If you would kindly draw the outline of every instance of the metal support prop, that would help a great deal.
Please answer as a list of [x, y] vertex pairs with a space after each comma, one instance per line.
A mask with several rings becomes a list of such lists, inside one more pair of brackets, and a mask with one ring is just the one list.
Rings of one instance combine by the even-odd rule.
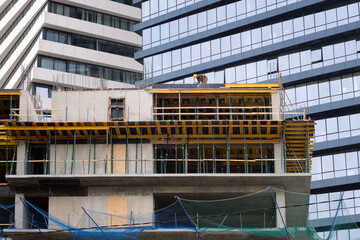
[[183, 161], [182, 159], [183, 167], [183, 173], [185, 173], [185, 152], [184, 137], [184, 128], [182, 128], [182, 157]]
[[137, 168], [138, 154], [138, 142], [136, 142], [136, 149], [135, 154], [136, 152], [135, 161], [135, 174], [137, 174]]
[[113, 139], [112, 130], [113, 130], [111, 127], [110, 132], [110, 140], [111, 144], [110, 142], [111, 148], [111, 158], [110, 156], [111, 160], [110, 158], [111, 162], [111, 174], [113, 174], [114, 165], [113, 162]]
[[143, 173], [143, 146], [142, 142], [143, 144], [142, 139], [142, 128], [140, 128], [141, 138], [140, 136], [140, 140], [141, 148], [140, 146], [141, 151], [140, 158], [141, 164], [140, 168], [142, 169], [140, 171], [142, 175]]
[[12, 100], [12, 95], [10, 95], [10, 107], [11, 111], [10, 116], [10, 122], [12, 122], [13, 116]]
[[226, 172], [229, 173], [230, 173], [230, 127], [228, 127], [228, 129], [226, 130], [228, 130], [227, 145], [227, 168]]
[[186, 154], [186, 165], [185, 163], [186, 171], [184, 172], [188, 173], [189, 161], [189, 133], [187, 139], [187, 144], [186, 151], [187, 149]]
[[282, 127], [280, 128], [281, 134], [281, 138], [280, 142], [281, 146], [281, 169], [282, 169], [284, 165], [283, 162], [284, 149], [283, 136], [283, 129]]
[[29, 173], [27, 172], [29, 153], [29, 143], [30, 133], [31, 132], [27, 131], [28, 139], [27, 137], [27, 142], [26, 155], [25, 159], [24, 172], [25, 174]]
[[17, 145], [15, 140], [14, 148], [13, 157], [11, 163], [10, 170], [10, 174], [12, 174], [13, 170], [14, 163], [16, 154], [16, 149]]
[[54, 168], [55, 175], [57, 171], [57, 167], [56, 164], [57, 166], [56, 159], [57, 161], [56, 157], [57, 158], [56, 154], [57, 156], [57, 147], [56, 149], [57, 143], [57, 132], [55, 129], [54, 136], [54, 165], [55, 163]]
[[177, 134], [178, 128], [175, 128], [175, 173], [177, 173], [177, 136], [178, 132]]
[[94, 162], [94, 174], [96, 174], [96, 138], [94, 138], [94, 158], [93, 156]]
[[127, 127], [126, 132], [126, 157], [125, 161], [126, 159], [125, 165], [126, 169], [126, 173], [129, 173], [129, 151], [128, 146], [129, 142], [128, 139], [129, 141], [128, 137], [128, 133], [129, 129]]
[[213, 152], [212, 150], [213, 154], [213, 173], [216, 173], [215, 158], [215, 150], [214, 135], [214, 127], [212, 127], [212, 148]]
[[167, 173], [167, 166], [168, 152], [168, 145], [169, 137], [167, 134], [166, 152], [165, 156], [164, 169], [164, 173]]
[[76, 149], [76, 131], [75, 129], [74, 134], [73, 148], [72, 161], [71, 173], [72, 175], [75, 170], [75, 161], [76, 153], [75, 155]]
[[46, 157], [45, 165], [44, 170], [44, 174], [50, 173], [48, 172], [48, 168], [50, 167], [50, 153], [51, 141], [50, 143], [51, 139], [51, 132], [49, 129], [48, 145]]
[[198, 156], [197, 163], [197, 173], [200, 173], [201, 171], [200, 156], [200, 152], [199, 137], [199, 133], [200, 135], [199, 130], [199, 126], [197, 126], [197, 134], [198, 132], [197, 136], [198, 134], [197, 139], [197, 158]]
[[230, 120], [232, 120], [232, 115], [231, 102], [231, 94], [229, 91], [229, 106]]
[[179, 120], [181, 120], [181, 94], [179, 91]]
[[65, 175], [67, 171], [67, 167], [68, 155], [68, 151], [69, 141], [67, 141], [66, 150], [66, 155], [64, 167], [65, 167]]
[[6, 130], [6, 174], [8, 174], [8, 150], [9, 152], [8, 147], [8, 137], [9, 133], [8, 135], [9, 130]]
[[286, 141], [286, 136], [285, 132], [286, 134], [286, 130], [284, 127], [283, 132], [284, 137], [283, 135], [284, 147], [284, 172], [286, 173], [287, 170], [286, 165], [286, 156], [287, 152]]
[[262, 143], [261, 126], [259, 127], [260, 139], [260, 150], [261, 164], [261, 173], [263, 173], [263, 158]]
[[106, 134], [106, 146], [105, 161], [104, 160], [105, 168], [105, 174], [107, 174], [108, 170], [108, 158], [109, 142], [109, 132], [107, 129]]
[[155, 127], [155, 147], [154, 145], [155, 151], [154, 153], [155, 157], [154, 156], [155, 159], [154, 172], [157, 173], [157, 127]]
[[245, 173], [248, 173], [248, 168], [247, 153], [246, 138], [245, 126], [244, 128], [243, 126], [244, 140], [244, 152], [245, 168]]
[[88, 167], [88, 174], [90, 174], [90, 168], [91, 164], [90, 166], [91, 162], [91, 148], [92, 134], [92, 130], [90, 130], [89, 143], [89, 152]]
[[306, 148], [306, 155], [307, 173], [310, 173], [310, 158], [309, 154], [310, 156], [309, 151], [309, 127], [307, 124], [307, 136], [306, 143], [307, 141]]
[[267, 158], [268, 159], [267, 149], [267, 145], [265, 142], [265, 157], [266, 161], [265, 162], [265, 170], [267, 174], [268, 172], [268, 167], [269, 169], [268, 164]]

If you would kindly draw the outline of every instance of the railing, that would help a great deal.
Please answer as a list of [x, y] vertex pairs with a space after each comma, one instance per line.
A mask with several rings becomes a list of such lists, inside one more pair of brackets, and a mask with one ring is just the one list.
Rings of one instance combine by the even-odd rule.
[[[201, 116], [211, 116], [216, 119], [219, 120], [220, 117], [224, 116], [228, 116], [228, 119], [233, 120], [237, 120], [241, 119], [246, 120], [246, 116], [256, 116], [256, 119], [274, 119], [273, 115], [283, 116], [283, 120], [286, 115], [288, 115], [292, 118], [300, 116], [304, 119], [306, 118], [306, 112], [305, 107], [301, 106], [283, 106], [285, 107], [277, 106], [265, 106], [243, 107], [239, 106], [231, 107], [206, 106], [202, 107], [193, 106], [195, 107], [154, 107], [153, 110], [154, 110], [153, 115], [156, 121], [161, 117], [165, 120], [165, 116], [172, 116], [173, 119], [181, 120], [181, 116], [186, 117], [193, 116], [196, 120]], [[214, 110], [210, 112], [204, 112], [210, 110]], [[186, 111], [195, 111], [193, 112], [184, 112]], [[298, 108], [301, 111], [297, 111]]]
[[[16, 121], [16, 119], [23, 120], [23, 117], [27, 116], [26, 117], [26, 121], [30, 121], [30, 117], [41, 117], [46, 120], [47, 118], [56, 117], [60, 117], [60, 115], [52, 114], [52, 111], [60, 111], [63, 109], [40, 109], [16, 108], [12, 108], [10, 111], [10, 122]], [[26, 113], [24, 114], [20, 114], [20, 111], [26, 111]], [[29, 113], [33, 111], [36, 112], [41, 112], [38, 114], [39, 113], [33, 114], [35, 113]]]
[[[201, 159], [191, 158], [167, 159], [163, 158], [153, 159], [119, 159], [103, 158], [97, 159], [69, 160], [65, 159], [59, 160], [13, 160], [8, 162], [8, 166], [16, 166], [16, 163], [25, 163], [17, 166], [18, 167], [24, 168], [24, 175], [32, 175], [36, 174], [43, 175], [56, 174], [61, 175], [84, 174], [82, 175], [105, 174], [118, 174], [122, 175], [133, 174], [173, 174], [202, 173], [212, 174], [231, 173], [245, 173], [249, 174], [256, 173], [275, 173], [274, 163], [282, 159], [227, 159], [209, 158]], [[291, 171], [292, 163], [299, 162], [305, 166], [307, 159], [303, 158], [293, 159], [286, 159], [288, 172], [301, 172], [294, 169]], [[17, 175], [16, 167], [11, 167], [11, 170], [7, 169], [7, 174], [12, 175]], [[252, 171], [245, 171], [246, 164], [249, 169], [255, 169]], [[37, 171], [32, 170], [35, 165], [37, 166]], [[228, 164], [231, 164], [232, 168], [227, 169]], [[0, 163], [6, 163], [7, 161], [0, 161]], [[42, 164], [44, 168], [38, 168]], [[255, 170], [256, 165], [259, 167]]]

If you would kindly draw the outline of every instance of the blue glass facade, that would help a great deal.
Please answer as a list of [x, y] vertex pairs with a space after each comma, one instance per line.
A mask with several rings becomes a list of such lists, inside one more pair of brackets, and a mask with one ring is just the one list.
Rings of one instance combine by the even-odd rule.
[[[350, 215], [354, 216], [355, 221], [360, 222], [359, 214], [360, 188], [358, 182], [360, 178], [359, 168], [360, 164], [360, 49], [360, 1], [293, 0], [289, 1], [276, 0], [200, 1], [170, 1], [151, 0], [142, 2], [142, 22], [134, 26], [135, 30], [143, 32], [143, 50], [135, 53], [135, 58], [153, 70], [153, 82], [170, 84], [179, 83], [194, 83], [193, 73], [205, 73], [208, 77], [208, 83], [242, 83], [277, 82], [280, 71], [282, 72], [282, 82], [289, 97], [286, 101], [286, 105], [306, 106], [309, 116], [316, 121], [311, 198], [313, 205], [309, 210], [309, 224], [318, 228], [323, 236], [328, 236], [321, 228], [328, 225], [334, 213], [333, 205], [319, 203], [324, 199], [329, 201], [342, 190], [350, 200], [346, 202]], [[355, 229], [336, 231], [336, 239], [352, 239], [358, 237], [359, 231]]]

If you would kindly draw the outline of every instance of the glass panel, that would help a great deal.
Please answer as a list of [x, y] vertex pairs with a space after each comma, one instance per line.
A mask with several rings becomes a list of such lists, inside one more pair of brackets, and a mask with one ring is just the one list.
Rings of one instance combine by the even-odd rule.
[[333, 164], [332, 155], [328, 155], [330, 156], [323, 156], [322, 159], [322, 166], [323, 172], [326, 172], [333, 171]]
[[360, 113], [351, 115], [350, 116], [351, 129], [359, 129], [360, 127]]
[[340, 77], [335, 77], [337, 78], [331, 78], [330, 84], [331, 94], [332, 96], [336, 95], [341, 94], [341, 84]]
[[334, 167], [335, 171], [346, 169], [345, 160], [345, 154], [341, 153], [343, 154], [336, 154], [333, 156], [334, 162]]
[[322, 81], [324, 82], [320, 82], [319, 85], [319, 92], [320, 98], [326, 97], [330, 96], [330, 92], [329, 83], [328, 81]]
[[301, 85], [303, 86], [297, 86], [296, 89], [296, 102], [298, 103], [305, 102], [307, 100], [307, 96], [306, 85]]
[[352, 75], [346, 75], [342, 77], [342, 92], [344, 93], [353, 92], [353, 86]]
[[348, 152], [350, 153], [346, 153], [346, 164], [348, 169], [355, 168], [359, 167], [358, 166], [357, 152]]
[[308, 100], [311, 100], [318, 99], [318, 85], [316, 82], [315, 84], [307, 85]]
[[335, 116], [334, 118], [330, 118], [326, 119], [327, 134], [338, 132], [337, 118]]
[[338, 117], [339, 128], [339, 132], [348, 131], [350, 130], [350, 127], [349, 116], [340, 116], [342, 117]]

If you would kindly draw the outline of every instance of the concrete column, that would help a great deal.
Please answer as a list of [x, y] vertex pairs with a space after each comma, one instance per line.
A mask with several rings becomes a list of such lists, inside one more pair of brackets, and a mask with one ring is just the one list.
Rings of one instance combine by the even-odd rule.
[[[281, 159], [281, 143], [278, 143], [274, 144], [274, 158], [277, 159]], [[284, 173], [284, 169], [281, 165], [281, 160], [276, 160], [274, 163], [275, 174], [276, 173]]]
[[15, 215], [14, 219], [15, 223], [15, 228], [26, 228], [28, 227], [28, 223], [24, 220], [28, 217], [27, 211], [23, 203], [20, 199], [20, 197], [24, 198], [24, 194], [16, 194], [15, 197], [15, 202], [17, 202], [17, 204], [15, 206], [15, 211], [14, 215]]
[[16, 174], [19, 175], [24, 175], [25, 173], [25, 161], [24, 163], [26, 156], [26, 142], [19, 142], [17, 148], [17, 161], [18, 161], [16, 165]]
[[272, 109], [273, 114], [272, 117], [273, 120], [281, 120], [281, 109], [279, 108], [281, 105], [281, 92], [280, 90], [277, 92], [271, 93], [271, 104], [274, 107], [276, 108]]
[[[282, 220], [285, 220], [284, 221], [286, 225], [286, 209], [284, 208], [280, 208], [286, 206], [285, 196], [285, 192], [281, 191], [275, 193], [276, 197], [276, 200], [280, 210], [281, 213], [281, 217], [279, 211], [277, 208], [276, 223], [276, 227], [279, 228], [283, 228], [285, 227]], [[282, 215], [282, 219], [281, 218]]]

